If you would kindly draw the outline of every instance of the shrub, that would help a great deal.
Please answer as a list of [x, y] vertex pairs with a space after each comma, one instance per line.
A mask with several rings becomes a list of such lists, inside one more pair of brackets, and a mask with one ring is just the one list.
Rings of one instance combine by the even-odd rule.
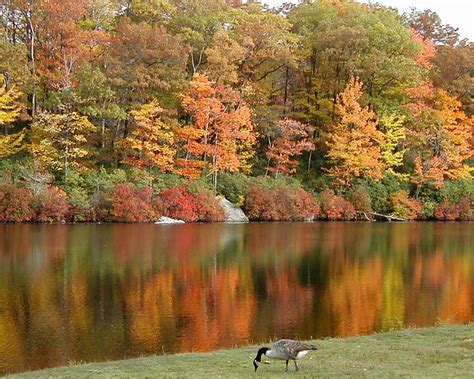
[[474, 220], [473, 203], [474, 197], [472, 196], [464, 196], [459, 200], [458, 205], [460, 212], [460, 220]]
[[121, 169], [115, 169], [109, 172], [107, 172], [103, 167], [98, 170], [90, 170], [84, 174], [84, 185], [89, 192], [93, 194], [103, 194], [108, 192], [113, 193], [117, 184], [124, 184], [128, 183], [127, 179], [127, 175], [125, 171]]
[[167, 189], [160, 194], [157, 208], [161, 209], [164, 215], [172, 218], [179, 219], [189, 222], [194, 222], [199, 220], [199, 209], [198, 202], [194, 194], [192, 194], [186, 186], [182, 185], [180, 186]]
[[442, 188], [438, 191], [436, 193], [439, 203], [447, 201], [451, 204], [459, 204], [461, 201], [461, 199], [465, 199], [467, 197], [474, 197], [474, 182], [471, 177], [467, 179], [461, 179], [453, 181], [449, 180], [445, 181]]
[[134, 167], [127, 167], [126, 171], [127, 179], [128, 183], [133, 183], [136, 187], [140, 188], [144, 188], [151, 187], [154, 179], [153, 175], [147, 170], [142, 169]]
[[465, 196], [460, 198], [458, 204], [452, 204], [446, 199], [440, 204], [435, 208], [434, 214], [436, 219], [441, 220], [447, 220], [451, 221], [458, 220], [473, 220], [472, 202], [472, 198], [469, 196]]
[[450, 221], [457, 220], [460, 218], [460, 214], [459, 209], [456, 205], [451, 204], [445, 199], [442, 203], [437, 206], [434, 213], [436, 219], [441, 220], [445, 220]]
[[372, 212], [371, 199], [369, 195], [368, 191], [365, 187], [361, 186], [355, 186], [353, 190], [349, 194], [348, 199], [356, 210], [364, 212]]
[[177, 174], [160, 172], [155, 173], [155, 178], [153, 186], [156, 192], [161, 192], [168, 188], [175, 187], [182, 185], [186, 182], [186, 179], [181, 176]]
[[319, 193], [320, 205], [320, 218], [327, 220], [350, 220], [355, 218], [357, 213], [353, 205], [342, 197], [337, 195], [331, 190], [326, 190]]
[[56, 222], [64, 222], [67, 213], [69, 208], [69, 203], [65, 192], [57, 187], [53, 186], [49, 186], [46, 190], [41, 193], [36, 197], [35, 202], [37, 205], [37, 214], [36, 219], [40, 222], [47, 222], [51, 223]]
[[251, 188], [245, 199], [244, 206], [247, 215], [250, 219], [263, 221], [280, 220], [280, 211], [278, 207], [277, 200], [271, 189], [255, 186], [254, 184]]
[[250, 180], [245, 174], [239, 173], [230, 173], [224, 172], [219, 175], [217, 187], [218, 192], [222, 194], [225, 198], [237, 205], [240, 206], [243, 204], [244, 199], [248, 192], [250, 188]]
[[308, 219], [318, 215], [319, 209], [312, 195], [301, 188], [297, 188], [286, 185], [281, 185], [274, 188], [253, 185], [250, 190], [245, 200], [244, 207], [249, 218], [254, 220], [269, 221], [299, 221]]
[[68, 214], [67, 219], [74, 222], [85, 222], [94, 221], [92, 216], [93, 212], [89, 196], [85, 190], [81, 188], [72, 188], [67, 193], [70, 205]]
[[34, 216], [34, 210], [32, 205], [33, 199], [31, 192], [24, 188], [19, 188], [12, 184], [0, 184], [0, 222], [24, 222], [32, 220]]
[[112, 214], [115, 221], [124, 222], [149, 222], [158, 217], [156, 210], [152, 206], [152, 189], [148, 187], [136, 190], [135, 190], [131, 184], [119, 184], [115, 186], [115, 190], [112, 197]]
[[75, 222], [94, 221], [92, 215], [93, 213], [89, 194], [86, 187], [87, 187], [86, 181], [82, 175], [77, 171], [71, 170], [68, 174], [68, 180], [64, 185], [64, 189], [68, 198], [70, 207], [66, 219]]
[[225, 220], [225, 212], [212, 192], [207, 190], [201, 192], [197, 195], [198, 213], [198, 220], [205, 222], [220, 222]]
[[381, 180], [368, 179], [358, 180], [359, 184], [367, 189], [368, 194], [371, 201], [371, 208], [376, 211], [386, 214], [391, 213], [392, 207], [391, 196], [402, 189], [407, 189], [401, 187], [407, 184], [400, 180], [392, 174], [387, 173], [385, 177]]
[[112, 208], [112, 200], [113, 196], [108, 196], [102, 193], [97, 193], [91, 196], [91, 204], [90, 215], [91, 221], [97, 222], [100, 221], [108, 222], [109, 221], [113, 221]]
[[278, 188], [276, 194], [277, 202], [280, 203], [282, 215], [280, 217], [281, 220], [290, 221], [299, 221], [312, 219], [318, 217], [320, 210], [319, 205], [316, 204], [313, 195], [301, 188], [295, 188], [286, 186]]
[[431, 219], [434, 217], [435, 209], [437, 205], [436, 202], [435, 202], [428, 198], [424, 198], [420, 199], [422, 207], [420, 218], [425, 219]]
[[393, 217], [394, 216], [410, 220], [415, 219], [420, 216], [422, 211], [422, 207], [420, 203], [416, 200], [409, 197], [407, 191], [398, 191], [391, 196], [392, 210]]

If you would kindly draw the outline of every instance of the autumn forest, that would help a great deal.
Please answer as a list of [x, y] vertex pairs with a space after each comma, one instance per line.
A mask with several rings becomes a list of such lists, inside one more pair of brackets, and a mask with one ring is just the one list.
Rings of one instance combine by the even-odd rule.
[[473, 220], [474, 185], [472, 180], [473, 154], [473, 45], [451, 26], [443, 23], [437, 14], [428, 10], [400, 14], [394, 9], [346, 0], [303, 1], [273, 9], [254, 1], [190, 0], [4, 0], [0, 1], [0, 127], [0, 222], [87, 222], [94, 221], [151, 222], [164, 215], [189, 221], [220, 221], [225, 218], [216, 196], [223, 196], [242, 207], [250, 219], [293, 221], [311, 219], [336, 220], [371, 219], [374, 212], [407, 219]]

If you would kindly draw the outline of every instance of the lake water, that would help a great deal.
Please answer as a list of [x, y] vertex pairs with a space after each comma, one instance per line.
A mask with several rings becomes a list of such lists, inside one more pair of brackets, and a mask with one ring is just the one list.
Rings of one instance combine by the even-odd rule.
[[253, 223], [246, 225], [209, 224], [165, 225], [0, 225], [0, 374], [84, 362], [119, 359], [136, 356], [187, 351], [204, 351], [285, 337], [302, 339], [365, 334], [409, 326], [427, 326], [442, 323], [466, 323], [474, 320], [474, 223]]

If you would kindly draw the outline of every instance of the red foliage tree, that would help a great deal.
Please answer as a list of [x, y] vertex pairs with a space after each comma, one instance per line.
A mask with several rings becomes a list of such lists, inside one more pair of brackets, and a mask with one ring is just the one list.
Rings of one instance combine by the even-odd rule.
[[34, 210], [32, 205], [33, 199], [31, 192], [24, 188], [19, 188], [12, 184], [2, 184], [0, 187], [0, 222], [24, 222], [32, 220], [34, 216]]
[[148, 187], [136, 190], [129, 184], [118, 184], [115, 188], [112, 200], [112, 214], [115, 221], [124, 222], [149, 222], [154, 220], [158, 216], [156, 211], [152, 206], [152, 189]]
[[293, 158], [301, 155], [305, 151], [313, 150], [315, 145], [308, 140], [308, 135], [304, 125], [297, 121], [288, 119], [280, 121], [277, 125], [277, 135], [266, 154], [268, 161], [268, 170], [274, 173], [276, 178], [280, 172], [286, 175], [295, 172], [299, 162]]

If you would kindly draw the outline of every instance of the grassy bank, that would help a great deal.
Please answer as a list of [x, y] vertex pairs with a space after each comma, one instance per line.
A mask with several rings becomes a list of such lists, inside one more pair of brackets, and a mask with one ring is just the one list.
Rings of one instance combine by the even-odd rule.
[[251, 364], [256, 351], [256, 346], [205, 353], [190, 353], [142, 358], [110, 362], [85, 364], [60, 368], [50, 369], [22, 374], [17, 377], [161, 377], [177, 378], [182, 377], [273, 377], [325, 377], [346, 376], [397, 377], [401, 376], [420, 377], [468, 377], [474, 374], [474, 324], [457, 326], [448, 326], [420, 329], [410, 329], [394, 332], [342, 339], [338, 338], [317, 341], [321, 349], [311, 353], [300, 362], [300, 371], [295, 374], [293, 364], [289, 373], [284, 374], [284, 361], [274, 361], [270, 364], [262, 366], [255, 375]]

